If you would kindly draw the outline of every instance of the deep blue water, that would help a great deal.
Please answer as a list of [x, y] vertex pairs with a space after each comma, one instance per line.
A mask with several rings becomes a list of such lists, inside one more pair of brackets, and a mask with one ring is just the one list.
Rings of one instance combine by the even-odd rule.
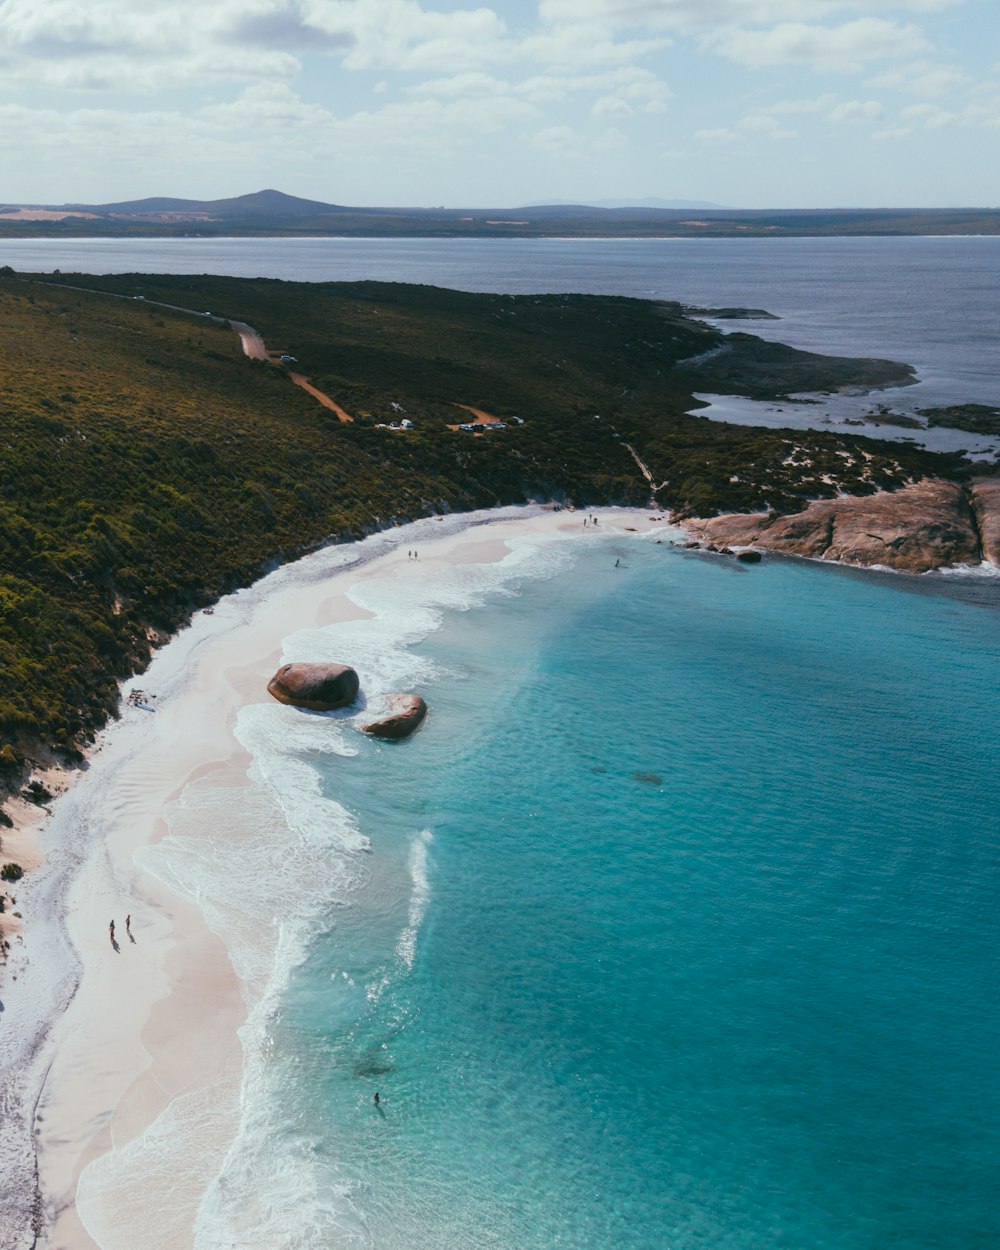
[[[862, 576], [775, 560], [749, 570], [636, 539], [606, 538], [535, 550], [519, 571], [429, 594], [442, 612], [422, 641], [400, 621], [419, 607], [394, 587], [368, 589], [380, 654], [395, 627], [433, 712], [412, 741], [393, 747], [362, 740], [332, 755], [320, 736], [270, 744], [257, 761], [286, 775], [293, 757], [320, 777], [323, 796], [372, 841], [353, 887], [320, 913], [263, 1034], [262, 1064], [246, 1090], [249, 1130], [205, 1211], [204, 1246], [263, 1245], [233, 1228], [295, 1227], [287, 1246], [415, 1250], [588, 1248], [754, 1250], [989, 1250], [1000, 1243], [994, 1172], [1000, 1153], [1000, 1009], [994, 987], [1000, 946], [996, 696], [1000, 691], [998, 612], [922, 586], [915, 596], [890, 577]], [[286, 654], [343, 653], [369, 622], [286, 641]], [[295, 859], [295, 840], [282, 831], [283, 855]]]

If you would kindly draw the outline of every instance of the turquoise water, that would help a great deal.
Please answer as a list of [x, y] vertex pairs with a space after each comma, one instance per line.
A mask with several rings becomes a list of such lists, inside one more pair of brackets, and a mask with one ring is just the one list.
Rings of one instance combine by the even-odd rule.
[[[1000, 1244], [994, 1170], [1000, 1153], [1000, 1018], [995, 981], [999, 949], [996, 695], [1000, 670], [996, 603], [966, 604], [924, 580], [917, 595], [892, 580], [773, 560], [749, 569], [621, 536], [535, 546], [515, 570], [488, 570], [473, 587], [452, 584], [430, 617], [398, 587], [367, 592], [388, 622], [417, 614], [399, 634], [433, 712], [409, 744], [380, 745], [353, 735], [337, 753], [317, 739], [286, 742], [269, 766], [308, 765], [326, 803], [371, 845], [344, 858], [354, 865], [315, 922], [267, 1016], [246, 1091], [247, 1129], [205, 1205], [202, 1245], [272, 1245], [420, 1250], [585, 1248], [755, 1250], [986, 1250]], [[321, 647], [315, 634], [285, 652]]]

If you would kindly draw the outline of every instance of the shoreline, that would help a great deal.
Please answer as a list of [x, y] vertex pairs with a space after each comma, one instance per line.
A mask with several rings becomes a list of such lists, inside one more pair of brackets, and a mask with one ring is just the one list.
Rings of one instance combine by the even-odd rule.
[[[64, 788], [51, 812], [19, 800], [25, 820], [20, 831], [4, 831], [27, 867], [39, 863], [12, 891], [25, 899], [23, 924], [0, 994], [5, 1013], [0, 1050], [0, 1084], [10, 1132], [0, 1150], [0, 1227], [13, 1250], [46, 1243], [61, 1250], [96, 1250], [87, 1228], [104, 1219], [99, 1198], [87, 1198], [78, 1211], [76, 1196], [81, 1174], [107, 1182], [118, 1154], [137, 1142], [164, 1109], [211, 1090], [212, 1126], [204, 1149], [186, 1175], [177, 1158], [152, 1186], [168, 1188], [173, 1223], [153, 1249], [191, 1246], [191, 1225], [207, 1176], [214, 1175], [237, 1125], [244, 1054], [237, 1035], [253, 1006], [223, 944], [199, 909], [133, 862], [137, 850], [154, 846], [169, 832], [163, 811], [201, 777], [246, 789], [249, 755], [232, 733], [240, 708], [266, 701], [265, 682], [282, 661], [282, 638], [300, 629], [369, 616], [348, 595], [352, 585], [374, 576], [416, 577], [453, 564], [486, 564], [505, 557], [509, 539], [540, 532], [584, 537], [583, 512], [531, 505], [421, 520], [350, 544], [326, 547], [281, 568], [201, 613], [154, 656], [147, 672], [124, 684], [122, 718], [105, 729], [82, 769], [45, 776]], [[601, 533], [685, 535], [662, 514], [650, 509], [601, 508]], [[119, 1213], [148, 1211], [150, 1177], [140, 1171], [134, 1187], [115, 1194]], [[149, 691], [156, 714], [126, 704], [125, 695], [140, 686]], [[426, 558], [413, 565], [402, 552], [415, 542]], [[107, 925], [114, 916], [120, 953], [111, 950]], [[131, 914], [134, 943], [127, 940], [124, 915]], [[969, 568], [938, 571], [976, 574]]]
[[[207, 1180], [215, 1174], [238, 1122], [243, 1053], [237, 1034], [254, 1002], [201, 911], [133, 862], [138, 849], [154, 846], [169, 831], [163, 812], [200, 776], [245, 788], [248, 756], [232, 733], [240, 707], [266, 701], [265, 683], [280, 662], [282, 639], [301, 628], [366, 616], [348, 597], [350, 586], [371, 576], [420, 577], [445, 565], [492, 563], [508, 554], [507, 540], [532, 533], [585, 534], [582, 514], [537, 505], [423, 520], [347, 545], [324, 548], [219, 601], [211, 613], [200, 613], [154, 657], [146, 673], [123, 685], [123, 696], [140, 685], [156, 700], [156, 714], [124, 704], [121, 719], [102, 731], [95, 750], [49, 816], [40, 809], [35, 839], [42, 863], [17, 885], [25, 897], [24, 931], [4, 989], [4, 1047], [0, 1054], [5, 1105], [14, 1111], [1, 1157], [0, 1225], [12, 1250], [39, 1244], [82, 1250], [117, 1241], [131, 1214], [139, 1221], [161, 1181], [170, 1220], [155, 1245], [162, 1248], [191, 1245], [191, 1224]], [[114, 1162], [168, 1108], [185, 1108], [210, 1092], [212, 1122], [199, 1159], [178, 1171], [178, 1159], [159, 1178], [114, 1171]], [[667, 528], [650, 520], [651, 510], [596, 509], [607, 532]], [[99, 1196], [109, 1179], [115, 1190], [115, 1229]], [[403, 554], [406, 542], [416, 543], [425, 557], [415, 565]], [[114, 916], [119, 950], [112, 949], [107, 923]], [[88, 1167], [87, 1181], [76, 1204], [80, 1177]], [[131, 914], [131, 942], [124, 927]]]

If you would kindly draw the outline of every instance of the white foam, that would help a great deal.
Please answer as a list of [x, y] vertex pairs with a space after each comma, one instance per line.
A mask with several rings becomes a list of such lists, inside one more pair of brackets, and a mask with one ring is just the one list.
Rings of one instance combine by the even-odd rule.
[[[329, 714], [307, 715], [289, 707], [261, 704], [242, 709], [235, 734], [252, 756], [251, 780], [281, 814], [280, 825], [262, 824], [264, 846], [258, 849], [253, 838], [237, 848], [240, 863], [216, 863], [211, 870], [224, 882], [223, 897], [208, 904], [209, 923], [242, 946], [254, 932], [232, 923], [233, 883], [249, 902], [244, 916], [273, 924], [276, 908], [285, 912], [284, 945], [258, 939], [254, 955], [267, 951], [274, 961], [267, 975], [247, 952], [233, 962], [254, 975], [262, 990], [241, 1033], [246, 1059], [241, 1098], [241, 1123], [220, 1173], [206, 1193], [197, 1217], [196, 1250], [248, 1250], [265, 1245], [303, 1250], [327, 1250], [332, 1245], [367, 1248], [371, 1243], [355, 1186], [318, 1144], [314, 1151], [282, 1117], [270, 1027], [292, 968], [305, 955], [312, 934], [328, 926], [330, 907], [344, 902], [366, 878], [363, 853], [369, 840], [339, 805], [323, 797], [317, 759], [353, 755], [352, 725], [392, 691], [424, 685], [445, 675], [440, 667], [411, 649], [441, 627], [448, 613], [484, 605], [492, 597], [516, 594], [524, 580], [551, 577], [572, 562], [563, 534], [513, 540], [506, 555], [496, 562], [422, 569], [420, 579], [366, 577], [347, 593], [370, 617], [297, 632], [283, 641], [283, 661], [337, 661], [350, 663], [360, 674], [364, 696], [360, 706]], [[363, 991], [370, 1011], [412, 970], [430, 897], [428, 858], [433, 832], [425, 828], [413, 836], [408, 851], [409, 896], [405, 924]], [[200, 879], [203, 905], [206, 862], [202, 856], [180, 882], [189, 897]], [[168, 858], [187, 850], [171, 838], [164, 845]], [[354, 979], [343, 973], [336, 980], [350, 991]], [[267, 846], [279, 829], [280, 852]], [[258, 884], [262, 875], [270, 886], [263, 892]]]
[[[192, 1160], [192, 1184], [204, 1185], [212, 1166], [195, 1141], [210, 1120], [231, 1142], [224, 1165], [205, 1193], [197, 1213], [195, 1245], [201, 1250], [295, 1246], [297, 1250], [371, 1244], [354, 1189], [316, 1143], [307, 1143], [280, 1119], [282, 1100], [274, 1095], [273, 1023], [292, 970], [305, 957], [315, 934], [346, 906], [370, 877], [369, 836], [345, 808], [324, 794], [317, 762], [341, 757], [346, 768], [360, 747], [354, 731], [364, 706], [316, 716], [269, 702], [242, 708], [234, 733], [252, 758], [246, 787], [219, 784], [212, 773], [192, 782], [166, 812], [169, 836], [137, 853], [137, 863], [201, 909], [210, 927], [222, 938], [244, 987], [249, 1019], [240, 1034], [245, 1056], [237, 1126], [213, 1118], [213, 1091], [173, 1102], [140, 1139], [93, 1162], [81, 1181], [81, 1208], [102, 1249], [116, 1250], [124, 1226], [112, 1180], [126, 1166], [137, 1180]], [[434, 682], [444, 671], [411, 648], [439, 628], [448, 612], [468, 610], [494, 597], [516, 594], [524, 579], [549, 578], [572, 561], [569, 546], [580, 534], [551, 533], [511, 540], [505, 558], [488, 564], [421, 566], [419, 577], [364, 577], [352, 587], [350, 597], [372, 617], [298, 632], [282, 641], [286, 659], [333, 658], [354, 664], [371, 707], [392, 691]], [[504, 509], [401, 527], [352, 545], [321, 550], [220, 601], [211, 617], [202, 615], [156, 656], [138, 684], [157, 695], [156, 706], [162, 710], [194, 680], [200, 652], [232, 630], [250, 623], [274, 592], [316, 585], [397, 548], [455, 534], [477, 523], [525, 516], [525, 509]], [[104, 736], [105, 751], [94, 760], [90, 775], [60, 807], [52, 827], [64, 849], [51, 856], [51, 878], [38, 873], [36, 890], [47, 880], [62, 894], [75, 864], [99, 847], [85, 820], [92, 799], [102, 820], [118, 773], [126, 777], [136, 738], [158, 719], [131, 708]], [[431, 833], [417, 833], [409, 849], [410, 894], [406, 922], [387, 952], [382, 991], [412, 969], [429, 898], [428, 855]], [[65, 999], [73, 990], [63, 931], [52, 928], [57, 947], [48, 979]]]
[[412, 885], [408, 924], [401, 934], [396, 946], [396, 954], [408, 971], [412, 971], [415, 957], [417, 937], [429, 903], [430, 895], [430, 886], [428, 874], [428, 849], [433, 837], [430, 829], [424, 829], [414, 839], [411, 845], [409, 863]]
[[951, 577], [982, 578], [990, 579], [1000, 577], [1000, 566], [986, 560], [976, 564], [966, 564], [940, 568], [932, 571], [933, 575]]

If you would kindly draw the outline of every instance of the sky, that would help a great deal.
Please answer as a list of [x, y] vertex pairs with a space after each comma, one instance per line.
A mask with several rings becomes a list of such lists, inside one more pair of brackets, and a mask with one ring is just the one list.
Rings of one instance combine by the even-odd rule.
[[210, 200], [268, 188], [336, 204], [471, 207], [655, 197], [745, 208], [1000, 206], [1000, 0], [495, 0], [484, 4], [439, 0], [0, 0], [0, 197], [9, 204], [103, 203], [160, 194]]

